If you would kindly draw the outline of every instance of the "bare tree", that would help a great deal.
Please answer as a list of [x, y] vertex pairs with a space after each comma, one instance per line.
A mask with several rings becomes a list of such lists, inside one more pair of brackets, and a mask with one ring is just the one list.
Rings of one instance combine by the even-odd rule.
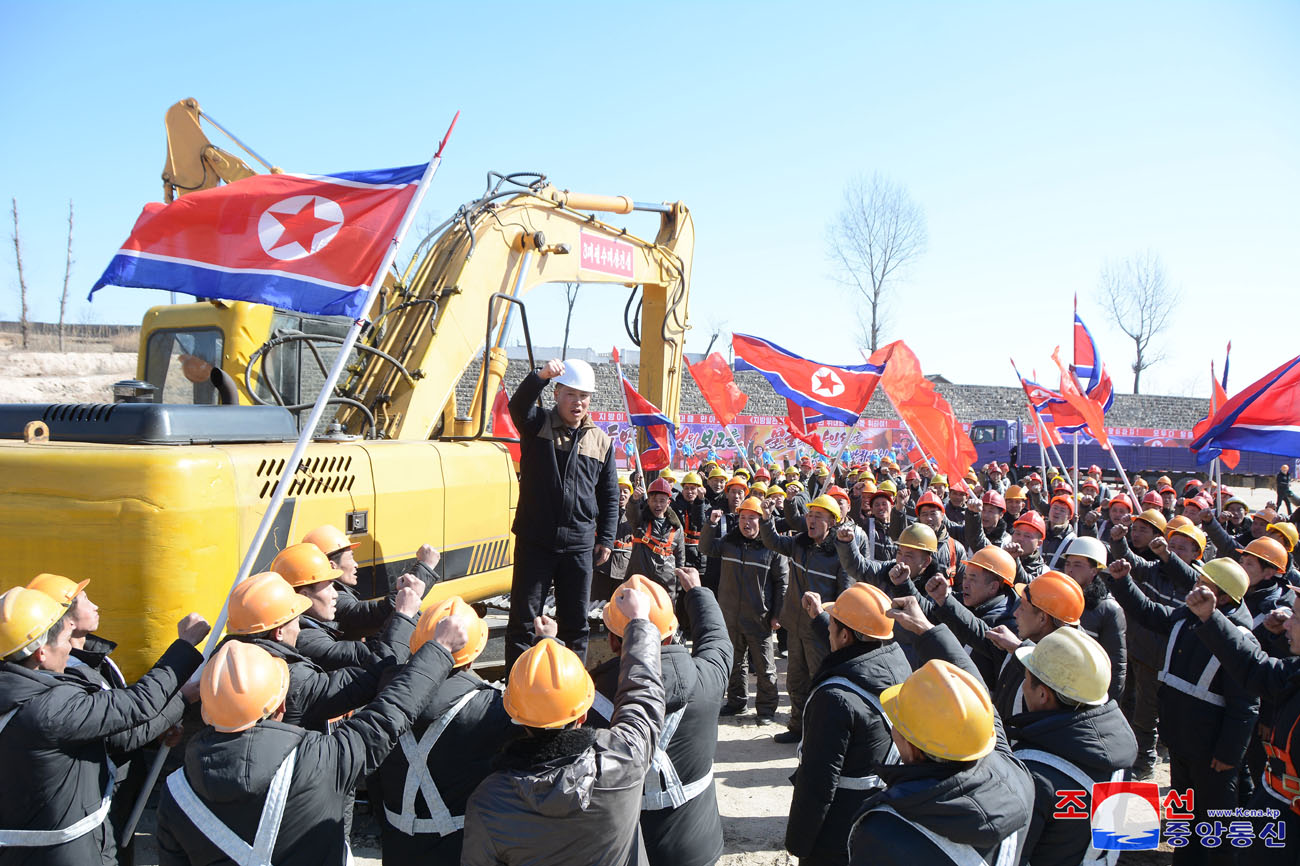
[[21, 253], [18, 210], [15, 196], [11, 200], [12, 208], [13, 230], [12, 240], [14, 245], [20, 293], [20, 317], [21, 339], [23, 349], [27, 349], [29, 339], [28, 298]]
[[906, 188], [879, 174], [868, 177], [858, 177], [849, 182], [844, 191], [843, 205], [828, 231], [829, 254], [837, 269], [839, 280], [866, 300], [867, 309], [862, 311], [863, 345], [873, 352], [879, 347], [887, 324], [886, 305], [889, 291], [904, 275], [908, 267], [924, 252], [928, 238], [925, 214], [921, 207], [913, 201]]
[[1169, 325], [1180, 300], [1180, 292], [1169, 286], [1161, 261], [1153, 251], [1148, 250], [1117, 262], [1108, 262], [1103, 266], [1099, 281], [1104, 309], [1114, 324], [1135, 343], [1135, 358], [1131, 366], [1134, 375], [1133, 394], [1140, 394], [1140, 377], [1143, 371], [1165, 359], [1165, 355], [1153, 346], [1153, 342]]
[[65, 326], [65, 321], [71, 268], [74, 261], [72, 250], [74, 216], [73, 203], [70, 198], [69, 205], [68, 232], [64, 280], [61, 294], [58, 333], [59, 352], [64, 352]]
[[580, 283], [566, 283], [565, 288], [567, 307], [566, 319], [561, 360], [567, 359], [567, 349], [569, 338], [571, 322], [578, 292], [581, 285]]
[[706, 358], [710, 354], [713, 346], [726, 328], [727, 324], [725, 320], [711, 319], [708, 325], [710, 336], [709, 342], [703, 354]]

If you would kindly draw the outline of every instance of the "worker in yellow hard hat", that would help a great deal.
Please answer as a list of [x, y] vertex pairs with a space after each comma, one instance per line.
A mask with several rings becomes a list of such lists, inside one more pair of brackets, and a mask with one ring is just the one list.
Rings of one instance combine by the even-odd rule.
[[672, 499], [670, 506], [681, 521], [685, 538], [685, 562], [687, 566], [703, 570], [704, 566], [699, 548], [700, 538], [708, 509], [703, 482], [697, 472], [686, 472], [681, 479], [680, 492]]
[[350, 858], [343, 817], [347, 793], [392, 750], [453, 668], [453, 656], [468, 642], [468, 624], [459, 616], [440, 621], [431, 638], [401, 666], [375, 699], [325, 733], [283, 723], [292, 677], [286, 662], [257, 645], [232, 641], [223, 644], [204, 667], [199, 686], [205, 728], [189, 740], [184, 765], [167, 779], [158, 808], [158, 845], [162, 861], [170, 863], [341, 863]]
[[1052, 862], [1085, 863], [1092, 845], [1092, 829], [1086, 822], [1052, 819], [1063, 790], [1082, 790], [1084, 795], [1076, 808], [1090, 813], [1093, 784], [1122, 781], [1137, 757], [1137, 744], [1130, 726], [1108, 693], [1113, 679], [1108, 652], [1083, 630], [1057, 629], [1036, 645], [1016, 650], [1024, 671], [1025, 713], [1007, 720], [1008, 735], [1015, 744], [1014, 754], [1027, 767], [1034, 782], [1036, 801], [1023, 861], [1029, 863]]
[[890, 727], [881, 710], [880, 693], [905, 680], [912, 670], [894, 638], [894, 621], [887, 616], [892, 601], [880, 588], [866, 583], [855, 583], [824, 607], [815, 592], [804, 595], [803, 604], [819, 640], [826, 640], [826, 655], [816, 675], [805, 709], [805, 737], [802, 743], [785, 836], [785, 848], [806, 863], [847, 863], [847, 843], [852, 824], [863, 803], [885, 787], [875, 767], [897, 761], [897, 750], [892, 741]]
[[802, 714], [813, 676], [820, 665], [822, 650], [814, 639], [808, 617], [802, 615], [801, 600], [805, 592], [814, 592], [825, 601], [832, 601], [853, 582], [841, 564], [835, 541], [834, 528], [841, 519], [840, 507], [836, 500], [824, 494], [810, 502], [805, 519], [806, 530], [791, 536], [777, 534], [771, 519], [760, 522], [760, 536], [766, 548], [788, 558], [790, 571], [789, 582], [779, 619], [787, 631], [788, 662], [787, 671], [787, 690], [791, 698], [791, 715], [788, 730], [774, 736], [777, 743], [792, 744], [799, 742], [802, 736]]
[[38, 590], [15, 586], [0, 595], [0, 766], [10, 778], [6, 795], [0, 798], [0, 859], [18, 863], [69, 864], [118, 862], [113, 828], [107, 821], [117, 777], [109, 749], [133, 749], [146, 744], [178, 721], [182, 710], [181, 689], [204, 660], [195, 647], [209, 632], [209, 624], [197, 614], [189, 614], [177, 624], [178, 638], [142, 678], [129, 687], [110, 689], [66, 673], [75, 623], [63, 598], [71, 594], [74, 601], [84, 587], [72, 582], [58, 600], [49, 594], [50, 582]]
[[[678, 622], [668, 596], [657, 583], [635, 574], [623, 585], [645, 591], [652, 599], [649, 618], [661, 636], [660, 659], [666, 703], [666, 726], [656, 746], [664, 755], [646, 776], [640, 823], [647, 854], [652, 863], [714, 863], [723, 851], [723, 830], [712, 780], [714, 751], [718, 738], [719, 709], [733, 668], [733, 647], [721, 609], [712, 592], [701, 586], [699, 570], [688, 567], [677, 571], [691, 642], [690, 650], [678, 638]], [[597, 693], [587, 722], [595, 728], [609, 728], [618, 689], [628, 619], [613, 601], [602, 612], [616, 656], [591, 671]]]
[[625, 620], [617, 695], [613, 709], [614, 721], [608, 731], [583, 726], [597, 693], [580, 657], [553, 639], [544, 638], [520, 656], [512, 668], [504, 696], [505, 708], [522, 733], [503, 748], [495, 769], [470, 795], [464, 825], [463, 863], [472, 866], [503, 863], [630, 863], [641, 846], [638, 817], [643, 804], [644, 784], [665, 719], [665, 693], [660, 661], [661, 632], [648, 619], [652, 603], [647, 593], [624, 586], [611, 601]]
[[[1137, 587], [1130, 575], [1133, 566], [1126, 560], [1116, 560], [1109, 565], [1110, 588], [1130, 619], [1166, 636], [1167, 645], [1160, 677], [1158, 735], [1169, 751], [1171, 784], [1176, 790], [1195, 789], [1195, 821], [1207, 820], [1205, 810], [1234, 808], [1238, 803], [1238, 778], [1257, 719], [1259, 700], [1214, 664], [1214, 655], [1197, 634], [1203, 624], [1187, 605], [1158, 603]], [[1249, 577], [1240, 564], [1226, 557], [1187, 567], [1181, 558], [1164, 553], [1164, 560], [1178, 568], [1189, 568], [1196, 576], [1196, 583], [1214, 596], [1214, 605], [1221, 614], [1240, 628], [1254, 646], [1259, 647], [1251, 632], [1253, 625], [1248, 609], [1241, 602], [1249, 587]], [[1171, 536], [1169, 545], [1186, 536], [1185, 532]], [[1180, 528], [1200, 532], [1193, 526]]]
[[[415, 651], [434, 638], [438, 625], [448, 617], [460, 619], [466, 626], [468, 638], [464, 646], [452, 652], [454, 670], [419, 711], [409, 733], [382, 763], [376, 775], [381, 803], [385, 818], [381, 825], [383, 858], [390, 863], [418, 862], [448, 866], [461, 863], [464, 834], [460, 828], [469, 794], [491, 772], [492, 763], [502, 744], [513, 738], [514, 726], [504, 707], [500, 690], [480, 678], [472, 667], [487, 645], [488, 625], [460, 596], [452, 596], [425, 610], [409, 646]], [[422, 792], [411, 798], [404, 796], [408, 790]]]
[[885, 786], [883, 792], [869, 800], [855, 822], [849, 843], [849, 863], [858, 866], [875, 863], [885, 850], [894, 863], [1020, 863], [1035, 800], [1033, 781], [1023, 764], [1013, 758], [999, 717], [976, 668], [946, 626], [934, 626], [925, 616], [916, 597], [895, 598], [890, 614], [898, 627], [914, 635], [921, 662], [903, 683], [885, 689], [880, 696], [882, 712], [888, 721], [901, 763], [881, 765], [877, 771]]

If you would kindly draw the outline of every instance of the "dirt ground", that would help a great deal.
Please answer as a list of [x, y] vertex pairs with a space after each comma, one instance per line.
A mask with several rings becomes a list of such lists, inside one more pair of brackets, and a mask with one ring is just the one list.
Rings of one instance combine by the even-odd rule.
[[0, 352], [0, 403], [27, 403], [46, 402], [93, 403], [112, 402], [112, 383], [136, 377], [136, 353], [108, 352]]

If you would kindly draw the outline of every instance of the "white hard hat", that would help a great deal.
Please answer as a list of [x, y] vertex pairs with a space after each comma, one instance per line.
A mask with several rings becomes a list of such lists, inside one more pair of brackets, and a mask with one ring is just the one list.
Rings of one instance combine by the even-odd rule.
[[564, 385], [585, 393], [592, 394], [596, 389], [594, 372], [591, 366], [585, 361], [578, 359], [564, 360], [564, 372], [552, 380], [558, 385]]
[[1071, 541], [1065, 552], [1066, 556], [1076, 555], [1087, 558], [1101, 566], [1105, 566], [1107, 562], [1107, 550], [1103, 542], [1094, 537], [1082, 536]]

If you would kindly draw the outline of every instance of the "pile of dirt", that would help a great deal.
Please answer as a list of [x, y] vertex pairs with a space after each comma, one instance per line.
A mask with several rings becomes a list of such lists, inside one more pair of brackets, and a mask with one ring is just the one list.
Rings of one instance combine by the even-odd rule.
[[136, 355], [132, 353], [102, 352], [17, 352], [0, 352], [0, 403], [99, 403], [112, 401], [112, 385], [119, 380], [136, 378]]

